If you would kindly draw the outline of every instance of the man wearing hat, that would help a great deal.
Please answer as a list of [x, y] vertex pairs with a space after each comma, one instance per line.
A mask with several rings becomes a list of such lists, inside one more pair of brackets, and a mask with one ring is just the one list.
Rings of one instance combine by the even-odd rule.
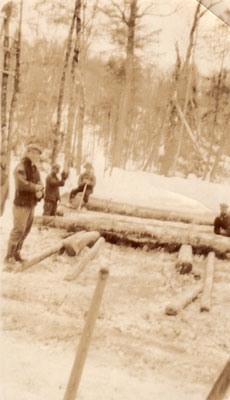
[[56, 215], [57, 208], [57, 204], [60, 199], [59, 187], [64, 185], [67, 178], [67, 175], [64, 170], [61, 175], [61, 180], [58, 179], [57, 175], [60, 169], [60, 167], [58, 164], [54, 164], [51, 169], [51, 173], [47, 176], [46, 181], [45, 193], [44, 200], [44, 208], [43, 215], [54, 216]]
[[226, 236], [230, 236], [230, 216], [228, 212], [229, 207], [227, 204], [223, 203], [221, 203], [220, 206], [220, 215], [214, 219], [214, 233], [220, 235]]
[[75, 196], [79, 193], [81, 193], [85, 191], [83, 201], [84, 201], [84, 205], [86, 205], [89, 199], [89, 197], [93, 192], [93, 190], [96, 184], [96, 177], [95, 177], [92, 164], [91, 164], [87, 162], [84, 166], [85, 170], [82, 174], [80, 174], [78, 182], [78, 186], [77, 188], [72, 190], [69, 198], [70, 202], [72, 202]]
[[20, 254], [21, 249], [24, 241], [31, 229], [33, 221], [35, 207], [38, 201], [40, 201], [43, 196], [43, 186], [41, 182], [40, 175], [37, 167], [42, 151], [40, 147], [36, 144], [32, 144], [27, 147], [26, 152], [20, 163], [16, 167], [14, 171], [15, 189], [15, 195], [13, 207], [13, 228], [9, 237], [7, 254], [5, 260], [6, 263], [13, 263], [16, 261], [23, 261]]

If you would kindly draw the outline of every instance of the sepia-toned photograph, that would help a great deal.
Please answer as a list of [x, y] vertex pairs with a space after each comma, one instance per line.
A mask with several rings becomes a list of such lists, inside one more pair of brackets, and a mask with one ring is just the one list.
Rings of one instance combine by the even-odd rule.
[[230, 400], [230, 0], [0, 0], [0, 75], [1, 177], [0, 250], [1, 283], [0, 354], [0, 400]]

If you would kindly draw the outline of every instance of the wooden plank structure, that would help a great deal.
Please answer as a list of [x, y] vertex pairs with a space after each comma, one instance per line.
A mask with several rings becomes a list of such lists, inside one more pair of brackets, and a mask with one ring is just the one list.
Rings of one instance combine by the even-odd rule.
[[215, 254], [214, 252], [210, 252], [207, 257], [206, 264], [206, 269], [204, 285], [203, 293], [201, 298], [201, 302], [200, 311], [210, 311], [211, 305], [211, 294], [213, 283], [214, 272], [215, 264]]
[[214, 235], [212, 227], [168, 221], [163, 221], [116, 215], [97, 213], [87, 213], [83, 214], [77, 213], [69, 217], [54, 217], [43, 216], [35, 218], [35, 223], [42, 224], [53, 227], [66, 229], [73, 232], [85, 229], [89, 231], [96, 230], [107, 240], [115, 244], [130, 244], [134, 247], [137, 247], [146, 245], [150, 250], [159, 247], [163, 247], [170, 251], [178, 251], [182, 244], [186, 244], [191, 245], [196, 253], [203, 254], [207, 254], [211, 251], [215, 252], [217, 257], [225, 259], [230, 258], [230, 239], [219, 235]]
[[203, 284], [201, 283], [193, 287], [180, 294], [175, 298], [172, 299], [171, 302], [167, 303], [165, 307], [165, 314], [170, 315], [176, 315], [183, 309], [198, 297], [203, 288]]
[[75, 268], [75, 271], [71, 273], [66, 275], [65, 278], [66, 281], [71, 281], [77, 279], [77, 278], [83, 270], [84, 268], [90, 260], [92, 260], [98, 252], [101, 247], [104, 243], [105, 242], [104, 238], [100, 237], [94, 245], [89, 251], [83, 259], [79, 261], [79, 262]]
[[103, 294], [105, 286], [109, 273], [107, 269], [100, 269], [98, 279], [96, 287], [87, 316], [84, 328], [76, 354], [69, 379], [64, 397], [64, 400], [75, 400], [76, 398], [79, 385], [90, 343], [97, 317]]

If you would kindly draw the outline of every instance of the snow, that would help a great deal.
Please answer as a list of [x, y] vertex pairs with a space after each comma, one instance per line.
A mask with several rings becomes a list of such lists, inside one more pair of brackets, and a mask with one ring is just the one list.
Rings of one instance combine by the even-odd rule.
[[[176, 255], [157, 251], [148, 252], [120, 247], [106, 243], [97, 257], [91, 261], [78, 280], [73, 282], [66, 282], [63, 277], [73, 269], [79, 259], [63, 255], [54, 255], [21, 274], [2, 272], [2, 322], [4, 330], [1, 337], [4, 368], [1, 372], [2, 384], [0, 398], [6, 400], [39, 400], [63, 397], [75, 353], [96, 281], [98, 268], [107, 267], [110, 272], [92, 342], [81, 381], [78, 399], [86, 400], [100, 398], [115, 400], [139, 398], [148, 399], [185, 399], [192, 400], [204, 398], [225, 361], [229, 347], [229, 282], [227, 278], [229, 267], [228, 262], [217, 260], [211, 313], [199, 313], [199, 299], [176, 317], [166, 317], [162, 311], [166, 301], [196, 283], [191, 275], [181, 276], [177, 274], [174, 267]], [[95, 196], [138, 205], [179, 210], [192, 210], [200, 214], [208, 209], [217, 212], [220, 201], [228, 201], [230, 190], [228, 185], [216, 185], [194, 179], [168, 178], [151, 173], [114, 169], [112, 175], [104, 174], [103, 164], [99, 161], [94, 163], [97, 182], [94, 192]], [[22, 256], [29, 257], [57, 244], [64, 232], [53, 229], [39, 228], [34, 225], [23, 247]], [[12, 226], [12, 205], [14, 194], [13, 176], [11, 172], [10, 193], [0, 225], [0, 250], [2, 259], [5, 253], [10, 230]], [[76, 186], [78, 177], [72, 168], [62, 194]], [[194, 264], [203, 275], [203, 257], [195, 256]], [[36, 215], [42, 214], [43, 201], [36, 208]], [[42, 172], [43, 183], [50, 168], [46, 167]], [[13, 169], [18, 160], [13, 160]]]

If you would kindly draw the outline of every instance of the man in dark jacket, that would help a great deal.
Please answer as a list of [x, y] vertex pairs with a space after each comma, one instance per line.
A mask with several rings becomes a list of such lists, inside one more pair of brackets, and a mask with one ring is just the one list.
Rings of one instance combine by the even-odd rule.
[[16, 261], [23, 261], [20, 255], [20, 252], [24, 241], [31, 229], [33, 221], [35, 207], [38, 201], [42, 199], [43, 193], [42, 194], [43, 186], [41, 181], [39, 172], [36, 165], [39, 161], [41, 153], [42, 152], [39, 146], [35, 145], [29, 145], [25, 154], [21, 162], [16, 167], [14, 171], [15, 189], [15, 195], [13, 209], [13, 228], [9, 237], [7, 254], [5, 260], [6, 263], [13, 263]]
[[221, 203], [220, 206], [220, 215], [214, 219], [214, 233], [220, 235], [226, 236], [230, 236], [230, 216], [228, 212], [229, 207], [228, 206], [227, 204], [223, 203]]
[[85, 170], [79, 177], [78, 183], [78, 187], [77, 188], [72, 190], [70, 194], [70, 199], [69, 197], [70, 202], [72, 202], [75, 196], [79, 193], [83, 192], [86, 184], [86, 187], [83, 200], [84, 202], [84, 206], [88, 202], [90, 194], [92, 194], [94, 188], [96, 184], [96, 177], [95, 177], [92, 164], [88, 163], [87, 162], [84, 166]]
[[61, 175], [61, 180], [58, 179], [57, 175], [60, 169], [60, 165], [56, 164], [52, 167], [51, 173], [47, 176], [46, 181], [45, 193], [44, 200], [44, 208], [43, 215], [54, 216], [56, 215], [57, 205], [57, 204], [60, 199], [59, 187], [64, 185], [67, 178], [67, 174], [63, 171]]

